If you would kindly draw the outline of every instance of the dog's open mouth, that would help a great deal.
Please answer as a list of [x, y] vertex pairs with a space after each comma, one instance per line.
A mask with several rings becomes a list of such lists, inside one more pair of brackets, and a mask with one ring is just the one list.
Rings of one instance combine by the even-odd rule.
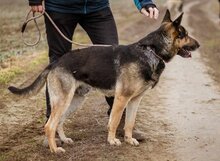
[[180, 49], [179, 50], [177, 54], [178, 55], [182, 56], [184, 58], [191, 58], [192, 56], [191, 57], [191, 52], [189, 50], [182, 48]]

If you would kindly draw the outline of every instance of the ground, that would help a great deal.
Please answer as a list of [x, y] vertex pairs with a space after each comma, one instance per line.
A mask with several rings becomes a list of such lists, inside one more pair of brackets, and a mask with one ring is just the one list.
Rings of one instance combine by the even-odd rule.
[[[11, 84], [21, 86], [29, 84], [36, 76], [47, 64], [46, 40], [44, 38], [38, 46], [32, 48], [23, 46], [20, 38], [19, 27], [24, 15], [28, 8], [26, 2], [15, 2], [20, 8], [10, 4], [14, 0], [0, 1], [1, 11], [1, 30], [0, 59], [1, 63], [0, 76], [0, 89], [1, 93], [0, 100], [0, 161], [47, 160], [57, 160], [62, 161], [81, 160], [90, 161], [99, 160], [114, 161], [118, 160], [141, 161], [145, 160], [154, 161], [187, 161], [191, 160], [196, 161], [218, 161], [220, 156], [220, 128], [219, 124], [220, 120], [220, 75], [219, 64], [220, 58], [219, 54], [220, 50], [220, 30], [218, 18], [218, 5], [217, 1], [208, 1], [204, 0], [186, 1], [184, 8], [183, 26], [200, 42], [201, 48], [196, 52], [194, 52], [191, 59], [184, 59], [176, 56], [172, 62], [166, 65], [166, 68], [157, 87], [149, 91], [143, 99], [139, 108], [136, 123], [136, 127], [141, 130], [147, 139], [145, 142], [141, 142], [139, 147], [133, 147], [124, 143], [119, 147], [111, 146], [106, 142], [108, 116], [106, 114], [108, 107], [102, 95], [96, 92], [92, 92], [81, 109], [71, 118], [66, 121], [65, 128], [67, 135], [73, 139], [73, 145], [63, 145], [66, 150], [65, 154], [59, 155], [51, 154], [48, 148], [42, 146], [43, 137], [44, 133], [43, 128], [45, 121], [45, 102], [44, 89], [38, 96], [22, 100], [14, 96], [7, 91], [7, 86]], [[137, 12], [132, 2], [125, 0], [118, 1], [114, 0], [111, 2], [119, 32], [120, 44], [126, 44], [135, 42], [158, 27], [165, 12], [164, 6], [160, 5], [161, 13], [158, 21], [146, 19]], [[74, 39], [83, 42], [87, 42], [87, 36], [78, 28]], [[35, 38], [33, 26], [29, 28], [30, 35], [26, 35], [27, 40], [32, 40]], [[42, 31], [44, 27], [40, 19], [40, 24]], [[156, 1], [161, 5], [165, 1]]]

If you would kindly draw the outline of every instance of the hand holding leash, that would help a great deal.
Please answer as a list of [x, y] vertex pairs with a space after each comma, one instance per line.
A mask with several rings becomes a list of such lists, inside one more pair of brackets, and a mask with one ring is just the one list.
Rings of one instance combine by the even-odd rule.
[[157, 19], [159, 15], [159, 11], [155, 5], [153, 4], [149, 4], [147, 5], [141, 9], [141, 13], [148, 17], [150, 17], [152, 20], [152, 18]]
[[44, 5], [33, 5], [35, 6], [31, 6], [31, 11], [34, 12], [38, 12], [43, 13], [44, 9], [45, 10], [43, 6]]

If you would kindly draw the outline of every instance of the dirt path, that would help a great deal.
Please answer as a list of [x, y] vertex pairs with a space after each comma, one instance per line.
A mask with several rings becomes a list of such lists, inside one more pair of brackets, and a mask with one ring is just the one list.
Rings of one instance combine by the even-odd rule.
[[[194, 52], [192, 60], [182, 60], [181, 58], [177, 58], [167, 66], [167, 70], [164, 75], [164, 78], [160, 84], [162, 92], [165, 92], [166, 97], [164, 107], [169, 107], [168, 117], [169, 117], [172, 124], [176, 129], [175, 134], [175, 143], [173, 147], [174, 152], [177, 156], [177, 160], [189, 161], [215, 161], [219, 160], [220, 148], [220, 128], [219, 124], [220, 120], [220, 111], [219, 107], [220, 103], [220, 97], [219, 86], [215, 86], [213, 81], [208, 73], [207, 67], [201, 60], [202, 55], [198, 52]], [[189, 16], [189, 12], [192, 16], [192, 8], [203, 2], [199, 1], [193, 1], [184, 6], [185, 10], [184, 24], [191, 34], [193, 31], [192, 27], [189, 30], [189, 21], [193, 18]], [[199, 7], [206, 6], [205, 2], [204, 5]]]
[[[207, 64], [202, 61], [202, 57], [203, 47], [201, 50], [193, 53], [193, 59], [184, 59], [177, 56], [172, 62], [166, 65], [166, 69], [157, 87], [147, 93], [141, 103], [138, 113], [136, 126], [143, 131], [147, 139], [146, 142], [141, 143], [139, 147], [133, 147], [123, 143], [121, 147], [115, 147], [109, 146], [106, 142], [107, 131], [106, 127], [108, 120], [106, 113], [108, 108], [103, 97], [96, 92], [92, 92], [83, 107], [78, 111], [74, 117], [68, 120], [65, 127], [68, 136], [72, 138], [74, 142], [72, 146], [63, 145], [67, 152], [63, 155], [55, 155], [50, 153], [48, 149], [42, 146], [44, 117], [44, 92], [42, 91], [40, 95], [29, 100], [20, 100], [10, 96], [5, 92], [1, 95], [0, 116], [1, 126], [0, 137], [0, 161], [6, 160], [10, 161], [37, 160], [41, 161], [46, 160], [68, 161], [75, 160], [95, 161], [93, 160], [108, 161], [149, 161], [218, 161], [220, 156], [220, 128], [219, 124], [220, 120], [220, 89], [218, 83], [214, 82], [208, 71]], [[131, 3], [126, 7], [120, 9], [120, 1], [114, 1], [115, 15], [119, 28], [120, 39], [122, 43], [135, 41], [142, 37], [159, 26], [160, 20], [156, 22], [151, 20], [147, 21], [142, 17], [134, 10], [127, 11], [127, 8], [132, 8]], [[189, 31], [189, 33], [197, 33], [192, 29], [196, 27], [190, 20], [199, 14], [193, 10], [194, 7], [201, 8], [207, 7], [205, 0], [200, 0], [186, 2], [185, 13], [183, 20], [184, 25]], [[40, 66], [34, 73], [29, 73], [25, 76], [20, 77], [14, 81], [17, 85], [27, 79], [31, 81], [36, 73], [44, 66]], [[131, 21], [127, 22], [125, 16], [130, 14], [132, 11]], [[120, 10], [120, 13], [116, 12]]]

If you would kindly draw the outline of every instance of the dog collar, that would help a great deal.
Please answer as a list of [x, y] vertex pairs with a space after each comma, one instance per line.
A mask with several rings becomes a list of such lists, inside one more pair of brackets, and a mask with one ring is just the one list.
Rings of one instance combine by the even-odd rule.
[[154, 55], [159, 59], [163, 61], [164, 62], [163, 58], [157, 54], [156, 55], [155, 49], [154, 51], [151, 47], [147, 46], [147, 49]]

